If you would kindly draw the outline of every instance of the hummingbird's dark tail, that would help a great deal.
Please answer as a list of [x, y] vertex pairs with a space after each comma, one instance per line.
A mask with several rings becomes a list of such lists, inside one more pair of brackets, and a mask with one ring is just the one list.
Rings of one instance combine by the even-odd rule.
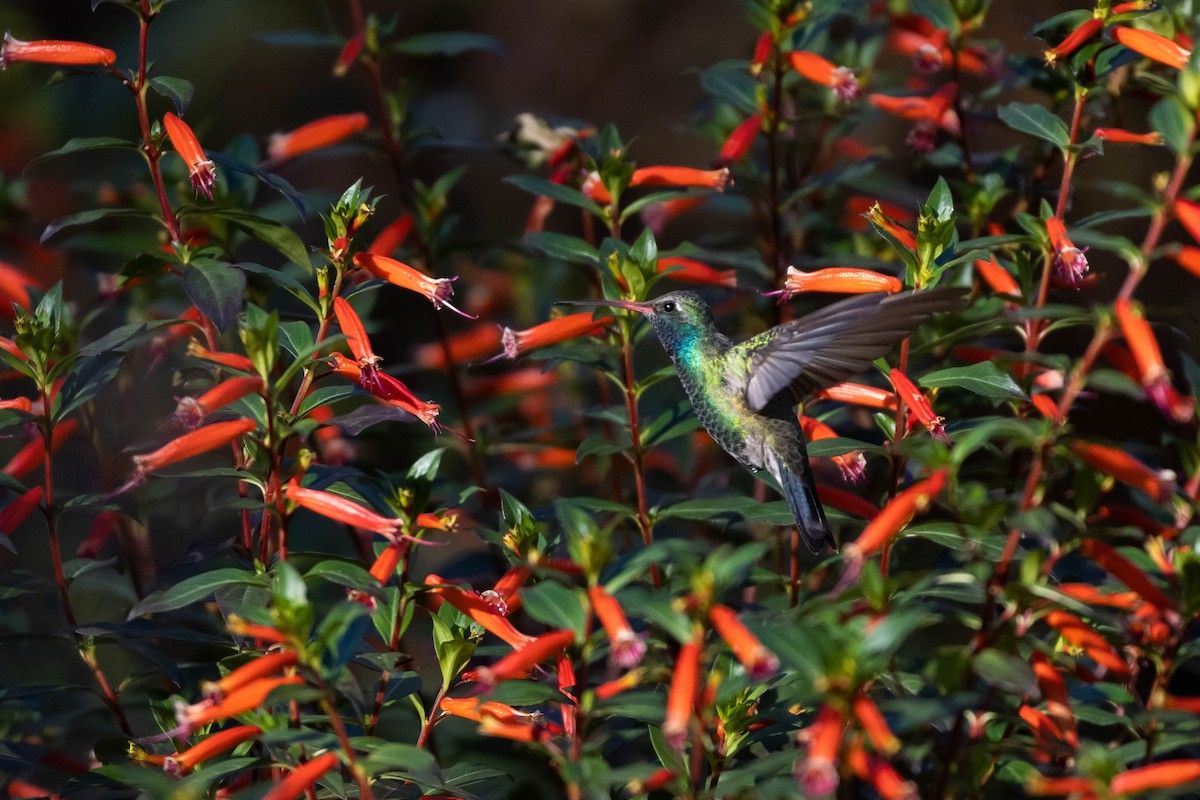
[[813, 553], [819, 553], [827, 546], [836, 551], [836, 544], [828, 527], [823, 507], [817, 495], [814, 480], [805, 456], [797, 463], [789, 465], [781, 459], [771, 458], [767, 467], [780, 485], [804, 542]]

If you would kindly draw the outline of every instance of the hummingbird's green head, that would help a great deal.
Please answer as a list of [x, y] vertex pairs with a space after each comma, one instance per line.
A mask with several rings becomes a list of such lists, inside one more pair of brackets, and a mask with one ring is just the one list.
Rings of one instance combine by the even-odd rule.
[[642, 302], [630, 301], [563, 301], [562, 304], [616, 307], [636, 311], [649, 319], [662, 345], [674, 357], [689, 350], [707, 334], [716, 329], [710, 307], [699, 295], [689, 291], [674, 291], [649, 301]]

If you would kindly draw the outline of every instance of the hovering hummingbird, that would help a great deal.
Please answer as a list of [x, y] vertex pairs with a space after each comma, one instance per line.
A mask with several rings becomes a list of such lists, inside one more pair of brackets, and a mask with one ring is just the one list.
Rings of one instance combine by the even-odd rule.
[[836, 548], [814, 485], [804, 437], [794, 407], [810, 393], [840, 382], [862, 371], [931, 316], [961, 308], [966, 290], [939, 289], [919, 292], [863, 294], [842, 300], [797, 320], [786, 322], [736, 345], [716, 327], [709, 305], [692, 291], [675, 291], [646, 302], [616, 300], [559, 302], [565, 305], [604, 306], [632, 310], [648, 317], [658, 337], [671, 358], [701, 424], [718, 444], [753, 473], [766, 468], [782, 489], [805, 543], [816, 554], [826, 545]]

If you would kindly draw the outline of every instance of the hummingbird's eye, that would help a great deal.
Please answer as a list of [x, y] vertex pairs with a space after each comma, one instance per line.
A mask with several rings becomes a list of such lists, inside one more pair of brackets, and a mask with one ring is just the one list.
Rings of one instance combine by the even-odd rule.
[[669, 313], [674, 312], [676, 308], [676, 305], [674, 301], [665, 301], [662, 306], [663, 311]]

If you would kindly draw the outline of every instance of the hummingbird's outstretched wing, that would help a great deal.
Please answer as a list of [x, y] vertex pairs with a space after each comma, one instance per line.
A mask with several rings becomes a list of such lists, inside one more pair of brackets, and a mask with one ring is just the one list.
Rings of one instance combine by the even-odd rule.
[[841, 382], [865, 369], [931, 316], [963, 308], [966, 289], [951, 288], [889, 295], [878, 293], [855, 296], [838, 302], [799, 319], [778, 326], [737, 345], [744, 355], [748, 378], [744, 395], [752, 410], [761, 410], [780, 392], [787, 391], [792, 404], [798, 403], [809, 393]]

